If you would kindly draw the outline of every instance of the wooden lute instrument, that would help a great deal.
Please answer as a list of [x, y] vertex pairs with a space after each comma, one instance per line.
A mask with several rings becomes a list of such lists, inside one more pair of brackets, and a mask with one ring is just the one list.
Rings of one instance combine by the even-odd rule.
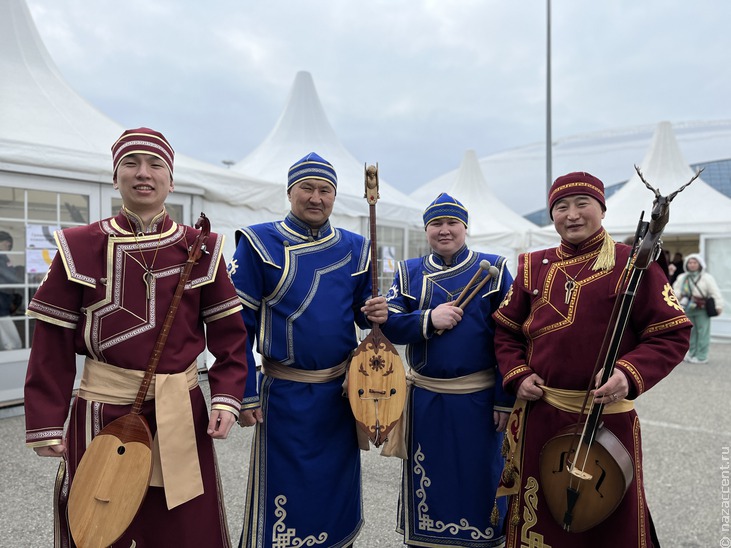
[[152, 471], [152, 437], [147, 421], [140, 413], [180, 303], [184, 289], [194, 265], [205, 251], [205, 243], [210, 232], [210, 222], [203, 212], [196, 225], [201, 231], [191, 247], [163, 325], [152, 352], [144, 377], [130, 413], [115, 420], [101, 430], [88, 446], [78, 466], [70, 490], [68, 506], [68, 518], [72, 537], [79, 548], [103, 548], [112, 544], [122, 536], [138, 512], [146, 495]]
[[[367, 435], [370, 441], [377, 447], [386, 441], [388, 435], [400, 419], [404, 409], [406, 394], [406, 385], [405, 370], [398, 352], [383, 334], [378, 324], [373, 324], [371, 331], [355, 350], [349, 365], [348, 382], [348, 395], [351, 408], [358, 425]], [[376, 216], [375, 205], [379, 197], [378, 189], [378, 166], [368, 166], [365, 171], [365, 197], [369, 203], [370, 213], [369, 217], [370, 229], [372, 297], [378, 297], [376, 226]]]

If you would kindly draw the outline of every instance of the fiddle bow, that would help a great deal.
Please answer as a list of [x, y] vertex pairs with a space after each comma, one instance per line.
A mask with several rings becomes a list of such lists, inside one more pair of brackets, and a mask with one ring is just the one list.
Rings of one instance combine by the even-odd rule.
[[[540, 477], [547, 503], [552, 516], [566, 531], [583, 532], [603, 522], [619, 505], [633, 479], [634, 474], [631, 455], [615, 435], [602, 425], [600, 419], [605, 405], [591, 400], [588, 412], [586, 410], [592, 385], [587, 390], [578, 422], [549, 440], [544, 446], [539, 457]], [[634, 167], [640, 179], [655, 195], [650, 221], [643, 221], [644, 211], [640, 216], [632, 251], [621, 277], [620, 284], [621, 295], [616, 299], [591, 381], [601, 369], [602, 373], [599, 385], [603, 386], [613, 374], [624, 332], [627, 326], [637, 290], [645, 272], [662, 252], [662, 235], [669, 220], [669, 207], [672, 200], [698, 177], [702, 170], [698, 170], [690, 180], [668, 196], [664, 196], [646, 181], [639, 167]], [[585, 415], [589, 415], [583, 425], [581, 423]]]
[[[401, 417], [405, 405], [406, 391], [405, 369], [398, 353], [390, 341], [384, 336], [379, 325], [374, 323], [370, 332], [354, 351], [348, 370], [348, 396], [351, 408], [359, 428], [365, 432], [371, 442], [377, 447], [383, 444]], [[369, 204], [369, 209], [372, 297], [378, 297], [378, 280], [376, 266], [377, 251], [376, 236], [376, 216], [375, 205], [379, 197], [378, 167], [370, 165], [365, 170], [365, 197]]]

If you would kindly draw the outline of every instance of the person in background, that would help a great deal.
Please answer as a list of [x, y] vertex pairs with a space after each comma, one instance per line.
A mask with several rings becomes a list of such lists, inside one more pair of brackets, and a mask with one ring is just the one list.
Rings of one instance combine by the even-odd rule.
[[684, 271], [684, 262], [682, 253], [676, 252], [673, 257], [669, 265], [670, 283], [674, 285], [674, 284], [677, 279]]
[[[257, 350], [263, 358], [259, 383], [253, 376], [248, 380], [240, 424], [255, 427], [248, 480], [246, 512], [240, 546], [261, 548], [295, 546], [316, 546], [340, 547], [352, 545], [363, 524], [360, 455], [355, 421], [347, 398], [343, 396], [343, 384], [350, 355], [357, 345], [356, 323], [362, 328], [387, 321], [388, 311], [384, 296], [372, 298], [369, 244], [363, 236], [331, 226], [329, 219], [336, 199], [337, 177], [334, 166], [312, 151], [289, 168], [287, 194], [292, 209], [284, 220], [241, 228], [236, 234], [237, 248], [228, 269], [244, 307], [242, 313], [248, 332], [256, 335]], [[247, 353], [251, 364], [253, 360], [253, 336]]]
[[[513, 282], [504, 257], [470, 250], [465, 243], [469, 213], [460, 201], [443, 192], [426, 209], [423, 215], [426, 237], [433, 251], [426, 256], [399, 262], [393, 284], [387, 295], [390, 317], [381, 330], [393, 343], [406, 345], [406, 356], [410, 367], [408, 405], [403, 417], [405, 432], [405, 451], [395, 454], [404, 457], [400, 498], [398, 530], [403, 533], [405, 544], [416, 546], [469, 546], [475, 548], [491, 548], [505, 545], [501, 524], [507, 510], [503, 499], [493, 517], [487, 506], [496, 490], [502, 467], [501, 448], [505, 426], [515, 398], [503, 392], [502, 378], [497, 368], [493, 338], [496, 325], [492, 316]], [[480, 269], [483, 260], [493, 266], [493, 277], [463, 309], [453, 305], [461, 292], [472, 293], [465, 287]], [[489, 275], [482, 271], [480, 280]]]
[[[0, 292], [0, 350], [13, 350], [22, 348], [22, 342], [15, 323], [9, 318], [20, 310], [23, 301], [22, 294], [11, 288], [2, 288]], [[12, 264], [8, 255], [4, 252], [13, 250], [13, 239], [11, 234], [5, 231], [0, 231], [0, 285], [22, 283], [23, 279]]]
[[[670, 373], [687, 351], [691, 325], [674, 295], [665, 274], [655, 262], [650, 265], [640, 283], [612, 372], [606, 383], [600, 386], [601, 372], [595, 375], [595, 367], [618, 294], [617, 290], [632, 248], [614, 241], [602, 226], [606, 206], [603, 182], [587, 172], [575, 172], [556, 178], [548, 194], [548, 210], [561, 240], [559, 247], [521, 254], [513, 286], [493, 316], [496, 322], [495, 347], [505, 390], [518, 396], [507, 430], [511, 447], [500, 492], [510, 496], [506, 548], [519, 548], [526, 545], [568, 548], [652, 548], [658, 545], [644, 490], [640, 423], [632, 402]], [[576, 426], [588, 391], [594, 402], [603, 406], [602, 426], [614, 435], [628, 453], [634, 477], [613, 514], [584, 532], [567, 532], [549, 510], [539, 468], [543, 446], [565, 428]]]
[[[174, 188], [173, 173], [174, 150], [162, 134], [146, 127], [125, 131], [112, 147], [114, 189], [118, 189], [124, 205], [115, 217], [55, 232], [58, 251], [45, 278], [29, 304], [27, 314], [36, 320], [25, 386], [26, 444], [40, 456], [61, 458], [55, 493], [55, 546], [74, 546], [67, 515], [68, 495], [79, 463], [92, 439], [110, 422], [130, 413], [188, 257], [199, 230], [173, 222], [163, 204]], [[230, 542], [212, 439], [225, 439], [238, 416], [247, 373], [245, 328], [239, 312], [241, 307], [222, 256], [223, 236], [210, 232], [206, 251], [192, 269], [141, 412], [153, 433], [153, 471], [149, 489], [135, 519], [114, 547], [230, 547]], [[211, 408], [209, 418], [205, 396], [198, 384], [197, 359], [207, 346], [216, 359], [208, 374]], [[86, 357], [78, 395], [72, 399], [76, 369], [76, 354]]]
[[684, 260], [684, 271], [676, 280], [673, 288], [693, 325], [690, 340], [690, 348], [684, 359], [688, 362], [704, 364], [708, 362], [708, 358], [711, 334], [710, 329], [711, 321], [705, 308], [705, 299], [711, 297], [715, 300], [715, 305], [720, 314], [724, 303], [722, 294], [715, 279], [706, 269], [705, 262], [700, 254], [689, 254]]

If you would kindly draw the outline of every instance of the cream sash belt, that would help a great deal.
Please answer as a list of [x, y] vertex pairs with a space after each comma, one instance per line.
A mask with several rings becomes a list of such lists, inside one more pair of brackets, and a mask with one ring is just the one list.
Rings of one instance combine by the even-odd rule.
[[[585, 391], [570, 390], [553, 388], [542, 384], [540, 387], [543, 391], [542, 399], [550, 405], [562, 411], [580, 414], [586, 395]], [[622, 399], [611, 404], [603, 407], [602, 414], [611, 414], [622, 413], [630, 411], [634, 408], [634, 404], [633, 400]], [[588, 404], [585, 413], [590, 409]]]
[[320, 370], [305, 370], [291, 367], [275, 362], [271, 361], [266, 358], [262, 358], [262, 373], [272, 378], [292, 381], [304, 383], [324, 383], [329, 382], [338, 378], [345, 374], [347, 367], [347, 361], [341, 363], [331, 368]]
[[407, 383], [432, 392], [448, 394], [466, 394], [480, 391], [494, 386], [495, 382], [495, 373], [493, 369], [479, 371], [462, 377], [442, 379], [424, 376], [412, 370], [407, 375]]
[[[196, 435], [192, 409], [188, 392], [198, 385], [197, 365], [194, 361], [184, 372], [176, 374], [155, 374], [145, 400], [155, 399], [155, 412], [157, 428], [152, 447], [153, 469], [150, 486], [164, 487], [168, 509], [172, 509], [204, 493], [196, 440]], [[86, 400], [115, 405], [132, 405], [137, 396], [144, 376], [144, 371], [124, 369], [86, 357], [78, 395]]]
[[[495, 373], [493, 369], [476, 372], [465, 376], [447, 379], [428, 377], [411, 370], [407, 375], [407, 384], [422, 388], [431, 392], [447, 394], [469, 394], [493, 387], [495, 383]], [[389, 434], [381, 452], [381, 456], [395, 456], [404, 460], [408, 459], [406, 444], [406, 425], [409, 419], [409, 402], [410, 390], [408, 390], [403, 415]]]

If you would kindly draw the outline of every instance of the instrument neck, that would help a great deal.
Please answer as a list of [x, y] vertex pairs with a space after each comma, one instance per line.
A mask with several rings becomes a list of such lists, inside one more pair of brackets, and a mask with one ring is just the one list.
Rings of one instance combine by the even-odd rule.
[[184, 266], [161, 330], [155, 344], [141, 385], [131, 410], [132, 414], [141, 414], [142, 406], [146, 397], [157, 367], [182, 298], [185, 287], [194, 265], [200, 258], [205, 249], [205, 244], [210, 232], [210, 223], [203, 213], [196, 224], [201, 231], [196, 238], [194, 243], [189, 249], [188, 258]]
[[[370, 270], [372, 289], [371, 295], [373, 299], [378, 296], [379, 290], [377, 262], [377, 240], [376, 217], [376, 207], [374, 202], [369, 205], [369, 222], [370, 244], [370, 256], [371, 254]], [[371, 328], [374, 337], [380, 336], [380, 325], [374, 322]]]
[[370, 264], [372, 289], [372, 297], [378, 297], [378, 287], [377, 256], [378, 258], [377, 249], [376, 211], [375, 204], [370, 204], [369, 207], [370, 213], [369, 217], [370, 239], [370, 248], [371, 260]]

